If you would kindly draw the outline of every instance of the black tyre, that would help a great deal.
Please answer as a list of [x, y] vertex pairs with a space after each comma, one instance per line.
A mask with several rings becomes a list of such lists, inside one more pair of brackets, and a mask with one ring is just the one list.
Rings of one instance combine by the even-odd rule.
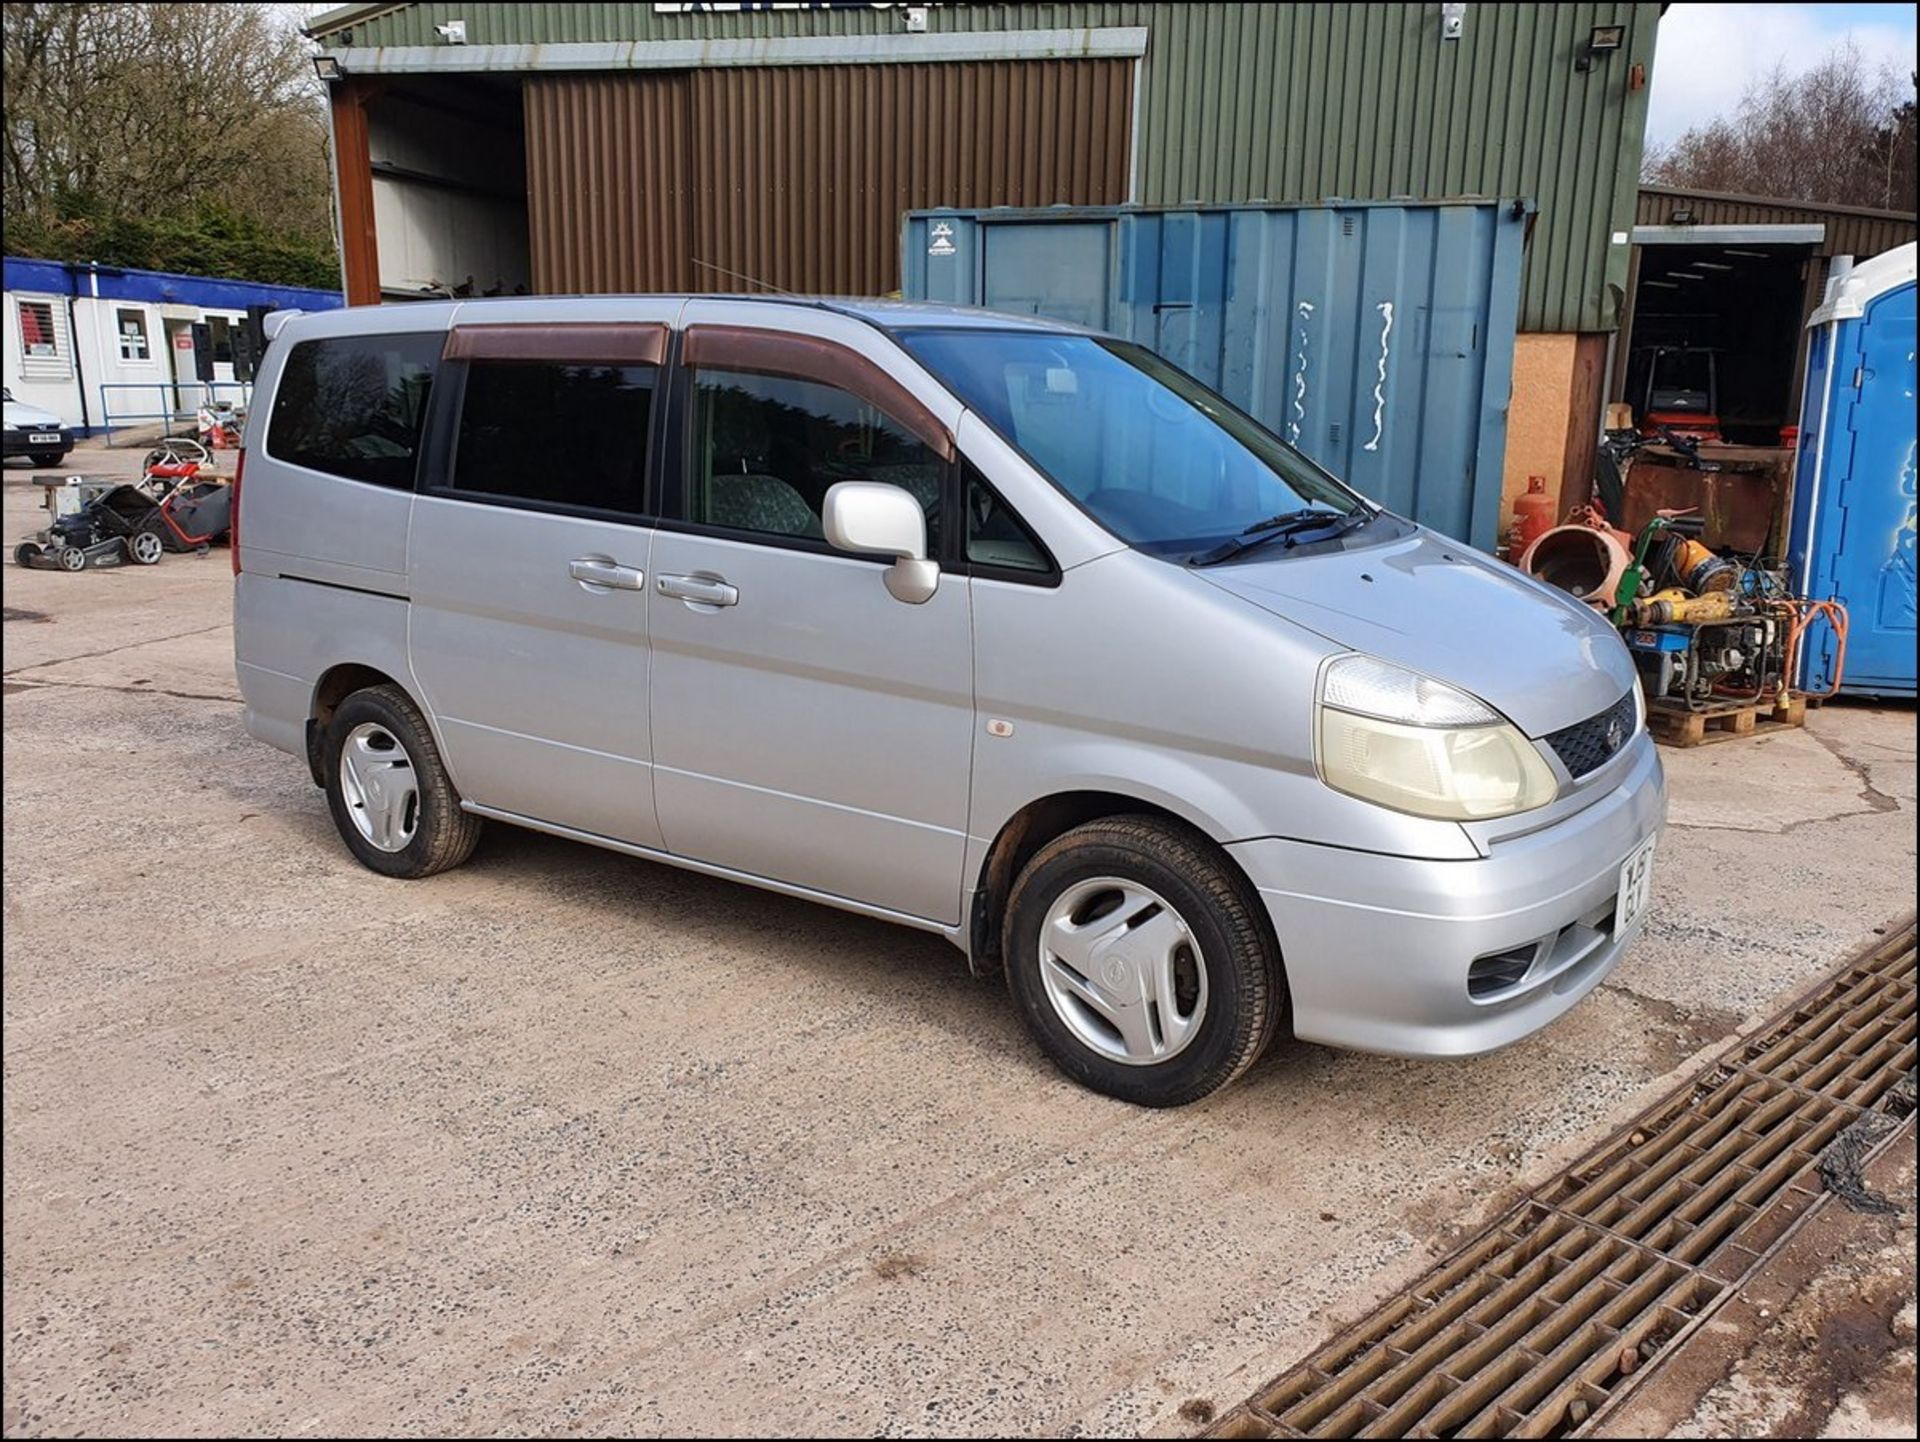
[[149, 566], [157, 564], [164, 555], [164, 541], [156, 531], [142, 530], [127, 538], [125, 546], [128, 557], [136, 565]]
[[72, 546], [61, 546], [54, 551], [54, 559], [60, 568], [69, 572], [79, 572], [86, 567], [88, 559], [83, 549]]
[[17, 565], [29, 566], [33, 560], [42, 554], [42, 546], [32, 542], [23, 542], [16, 546], [14, 553], [14, 559]]
[[471, 854], [484, 826], [482, 819], [463, 811], [424, 717], [405, 692], [389, 684], [352, 693], [336, 709], [328, 725], [324, 750], [326, 795], [337, 829], [357, 859], [377, 873], [403, 879], [424, 878], [460, 864]]
[[1271, 928], [1251, 886], [1211, 841], [1191, 829], [1153, 817], [1124, 816], [1089, 822], [1052, 841], [1028, 862], [1014, 885], [1004, 923], [1003, 947], [1008, 983], [1029, 1029], [1062, 1072], [1091, 1089], [1144, 1106], [1178, 1106], [1203, 1098], [1238, 1077], [1265, 1051], [1282, 1024], [1287, 1005], [1284, 978]]
[[61, 451], [50, 451], [48, 452], [30, 452], [30, 459], [33, 465], [45, 468], [58, 467], [64, 460], [67, 452]]

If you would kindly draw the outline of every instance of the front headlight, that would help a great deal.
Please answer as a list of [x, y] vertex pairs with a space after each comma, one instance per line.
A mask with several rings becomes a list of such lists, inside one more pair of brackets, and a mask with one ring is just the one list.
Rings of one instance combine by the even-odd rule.
[[1321, 778], [1334, 789], [1393, 809], [1430, 818], [1461, 821], [1503, 817], [1552, 802], [1559, 788], [1553, 773], [1527, 738], [1484, 702], [1446, 684], [1370, 657], [1351, 653], [1334, 660], [1323, 669], [1317, 706], [1318, 758]]

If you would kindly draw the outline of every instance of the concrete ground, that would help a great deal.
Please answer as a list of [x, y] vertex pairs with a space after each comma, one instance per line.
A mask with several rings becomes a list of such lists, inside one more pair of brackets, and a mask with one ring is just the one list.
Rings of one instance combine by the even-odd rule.
[[[1036, 1054], [998, 982], [970, 981], [960, 955], [936, 938], [533, 834], [493, 827], [469, 866], [423, 884], [385, 881], [351, 863], [302, 764], [243, 735], [231, 668], [226, 555], [80, 575], [5, 569], [5, 1433], [101, 1433], [1170, 1433], [1241, 1397], [1391, 1290], [1915, 899], [1914, 712], [1829, 706], [1798, 730], [1666, 756], [1675, 796], [1648, 933], [1603, 988], [1547, 1032], [1488, 1059], [1423, 1065], [1286, 1045], [1228, 1092], [1180, 1112], [1140, 1112], [1067, 1084]], [[24, 472], [7, 470], [7, 541], [37, 525]]]
[[1894, 1438], [1915, 1436], [1915, 1136], [1910, 1122], [1862, 1172], [1863, 1185], [1879, 1199], [1904, 1203], [1894, 1213], [1835, 1197], [1789, 1238], [1778, 1254], [1601, 1425], [1602, 1435], [1618, 1438], [1712, 1438], [1743, 1437]]

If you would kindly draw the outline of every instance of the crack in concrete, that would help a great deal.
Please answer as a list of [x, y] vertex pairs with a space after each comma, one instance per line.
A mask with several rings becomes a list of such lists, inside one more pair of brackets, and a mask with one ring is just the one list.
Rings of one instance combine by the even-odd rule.
[[1861, 783], [1857, 798], [1865, 804], [1864, 808], [1848, 809], [1816, 817], [1803, 818], [1777, 827], [1755, 827], [1693, 822], [1669, 821], [1669, 828], [1680, 830], [1731, 832], [1754, 835], [1786, 836], [1807, 827], [1816, 826], [1854, 817], [1897, 812], [1901, 804], [1898, 798], [1889, 795], [1875, 786], [1865, 765], [1810, 725], [1803, 732], [1852, 774]]
[[1707, 831], [1762, 836], [1785, 836], [1807, 827], [1825, 825], [1842, 819], [1879, 814], [1894, 808], [1872, 806], [1862, 809], [1849, 809], [1826, 815], [1804, 818], [1776, 827], [1756, 827], [1693, 822], [1668, 821], [1668, 828], [1676, 830]]
[[95, 659], [138, 647], [166, 642], [230, 628], [231, 621], [224, 621], [217, 624], [171, 635], [141, 639], [101, 650], [35, 662], [0, 672], [4, 677], [15, 677], [29, 671], [34, 671], [85, 659]]
[[1872, 811], [1878, 814], [1900, 810], [1899, 800], [1881, 791], [1873, 784], [1866, 765], [1841, 749], [1838, 743], [1831, 740], [1809, 725], [1804, 729], [1810, 737], [1856, 777], [1861, 782], [1860, 799], [1866, 802]]
[[139, 696], [164, 696], [178, 699], [216, 701], [234, 705], [242, 704], [240, 697], [210, 693], [193, 693], [149, 686], [109, 684], [31, 678], [11, 684], [13, 690], [28, 691], [35, 689], [84, 689], [116, 692]]

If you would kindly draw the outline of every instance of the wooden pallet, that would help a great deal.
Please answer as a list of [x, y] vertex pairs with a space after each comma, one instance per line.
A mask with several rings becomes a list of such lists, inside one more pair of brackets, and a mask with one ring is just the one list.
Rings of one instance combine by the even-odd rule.
[[1690, 711], [1655, 703], [1648, 708], [1648, 726], [1657, 742], [1678, 748], [1688, 748], [1803, 726], [1809, 699], [1795, 694], [1782, 704], [1773, 701], [1720, 703], [1704, 711]]

